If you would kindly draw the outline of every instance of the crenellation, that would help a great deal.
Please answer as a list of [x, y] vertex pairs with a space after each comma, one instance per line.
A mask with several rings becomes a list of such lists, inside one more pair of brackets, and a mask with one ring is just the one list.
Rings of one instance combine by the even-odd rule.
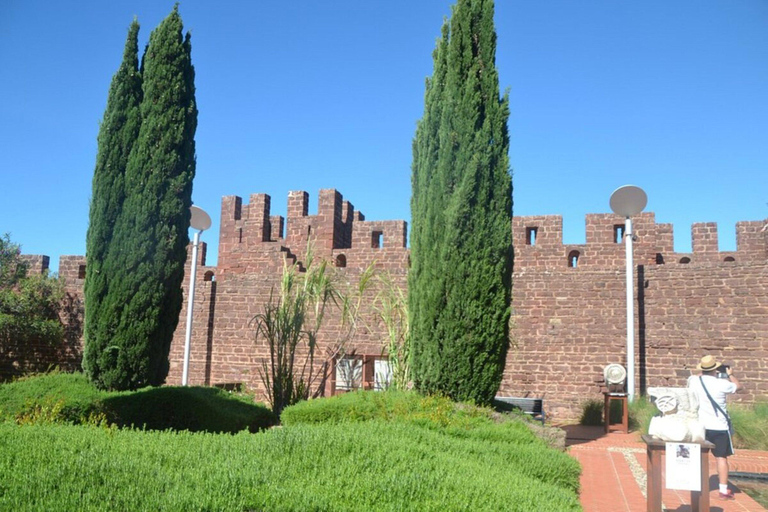
[[27, 263], [27, 270], [29, 275], [43, 275], [47, 273], [49, 269], [50, 259], [48, 255], [21, 255], [21, 259]]
[[344, 232], [342, 224], [342, 195], [334, 189], [320, 189], [318, 199], [318, 212], [317, 216], [319, 220], [317, 228], [315, 243], [315, 247], [319, 255], [327, 255], [335, 248], [340, 248], [344, 247]]
[[283, 217], [279, 215], [274, 215], [269, 217], [270, 227], [270, 237], [269, 241], [273, 242], [277, 242], [283, 239], [284, 235], [284, 224], [285, 222]]
[[362, 221], [354, 223], [351, 247], [363, 249], [377, 249], [390, 248], [405, 249], [407, 244], [407, 223], [404, 221]]
[[[206, 267], [207, 249], [208, 244], [203, 241], [198, 241], [198, 254], [197, 267]], [[188, 256], [185, 268], [187, 271], [191, 266], [191, 257], [194, 246], [194, 244], [191, 240], [187, 247], [187, 252]]]
[[85, 256], [73, 255], [61, 255], [59, 262], [59, 277], [64, 280], [65, 286], [68, 290], [77, 290], [83, 287], [86, 273], [86, 260]]
[[656, 264], [664, 264], [664, 255], [674, 253], [674, 238], [673, 225], [661, 223], [656, 225], [657, 240], [656, 241], [656, 254], [658, 255], [655, 259]]
[[335, 249], [352, 247], [352, 235], [355, 218], [355, 213], [354, 206], [349, 201], [345, 200], [342, 203], [342, 217], [340, 220], [341, 230], [342, 236], [338, 246], [334, 247]]
[[256, 243], [269, 242], [271, 237], [269, 224], [271, 200], [270, 196], [261, 192], [260, 194], [251, 194], [248, 207], [248, 218], [247, 223], [250, 231], [254, 236], [250, 239], [251, 243]]
[[620, 216], [613, 214], [586, 214], [586, 243], [590, 245], [594, 244], [612, 247], [620, 243], [622, 234], [624, 233], [625, 220]]
[[761, 221], [745, 221], [737, 222], [736, 229], [737, 252], [742, 259], [749, 260], [764, 261], [768, 256], [768, 219]]
[[307, 237], [309, 236], [307, 231], [308, 227], [305, 220], [308, 216], [308, 211], [309, 197], [307, 192], [303, 191], [290, 191], [288, 198], [287, 216], [286, 221], [287, 225], [285, 239], [286, 244], [293, 245], [306, 244]]
[[222, 197], [222, 201], [221, 220], [223, 224], [226, 221], [236, 221], [241, 219], [242, 209], [242, 198], [234, 195]]
[[718, 243], [717, 224], [713, 222], [705, 223], [694, 223], [691, 228], [692, 246], [693, 253], [698, 257], [714, 255], [716, 258], [718, 251]]
[[521, 247], [527, 246], [533, 248], [554, 247], [561, 246], [563, 242], [562, 215], [543, 215], [537, 216], [513, 217], [513, 245]]

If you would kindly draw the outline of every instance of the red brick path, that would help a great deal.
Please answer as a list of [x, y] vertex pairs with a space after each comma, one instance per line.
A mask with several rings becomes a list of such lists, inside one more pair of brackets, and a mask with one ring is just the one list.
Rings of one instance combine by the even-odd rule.
[[[585, 512], [646, 512], [645, 487], [646, 449], [637, 432], [626, 434], [615, 432], [605, 435], [601, 427], [566, 426], [568, 452], [582, 464], [580, 500]], [[731, 484], [737, 497], [733, 501], [721, 501], [718, 497], [714, 457], [710, 457], [710, 512], [754, 512], [767, 510]], [[737, 450], [737, 454], [730, 458], [730, 471], [735, 472], [768, 473], [768, 452]], [[663, 490], [662, 500], [665, 512], [690, 512], [690, 493], [686, 491]]]

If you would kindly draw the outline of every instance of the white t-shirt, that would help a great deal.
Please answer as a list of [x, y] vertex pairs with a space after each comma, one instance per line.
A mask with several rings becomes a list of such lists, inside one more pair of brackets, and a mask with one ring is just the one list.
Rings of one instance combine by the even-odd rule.
[[[707, 430], [728, 430], [728, 425], [727, 420], [722, 412], [716, 411], [707, 395], [702, 387], [699, 376], [691, 376], [688, 380], [688, 387], [696, 392], [699, 400], [699, 407], [698, 416], [699, 420]], [[707, 390], [714, 401], [719, 405], [722, 410], [727, 412], [726, 405], [726, 395], [736, 392], [737, 387], [734, 383], [727, 379], [723, 379], [708, 375], [703, 375], [702, 378]]]

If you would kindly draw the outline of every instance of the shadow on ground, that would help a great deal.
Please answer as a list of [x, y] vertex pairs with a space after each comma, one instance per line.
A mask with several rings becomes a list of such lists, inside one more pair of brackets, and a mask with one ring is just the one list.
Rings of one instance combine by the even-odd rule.
[[564, 430], [566, 434], [566, 447], [586, 443], [605, 437], [604, 427], [600, 426], [570, 425], [564, 425], [559, 427]]

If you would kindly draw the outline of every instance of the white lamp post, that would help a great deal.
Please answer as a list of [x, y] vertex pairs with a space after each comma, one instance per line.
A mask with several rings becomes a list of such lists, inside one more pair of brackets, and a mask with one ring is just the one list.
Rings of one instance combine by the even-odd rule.
[[633, 400], [635, 384], [634, 349], [634, 302], [633, 279], [633, 236], [631, 220], [631, 216], [642, 212], [647, 203], [647, 195], [641, 188], [631, 185], [625, 185], [615, 190], [610, 197], [610, 206], [614, 213], [625, 216], [625, 230], [624, 234], [626, 250], [626, 301], [627, 317], [626, 321], [627, 331], [627, 390], [629, 401]]
[[183, 367], [182, 383], [183, 387], [188, 385], [188, 373], [193, 312], [198, 254], [198, 250], [200, 234], [211, 226], [211, 220], [208, 214], [199, 207], [193, 205], [190, 207], [191, 217], [190, 226], [197, 231], [194, 234], [192, 260], [189, 287], [188, 307], [187, 312], [186, 322], [185, 345]]

